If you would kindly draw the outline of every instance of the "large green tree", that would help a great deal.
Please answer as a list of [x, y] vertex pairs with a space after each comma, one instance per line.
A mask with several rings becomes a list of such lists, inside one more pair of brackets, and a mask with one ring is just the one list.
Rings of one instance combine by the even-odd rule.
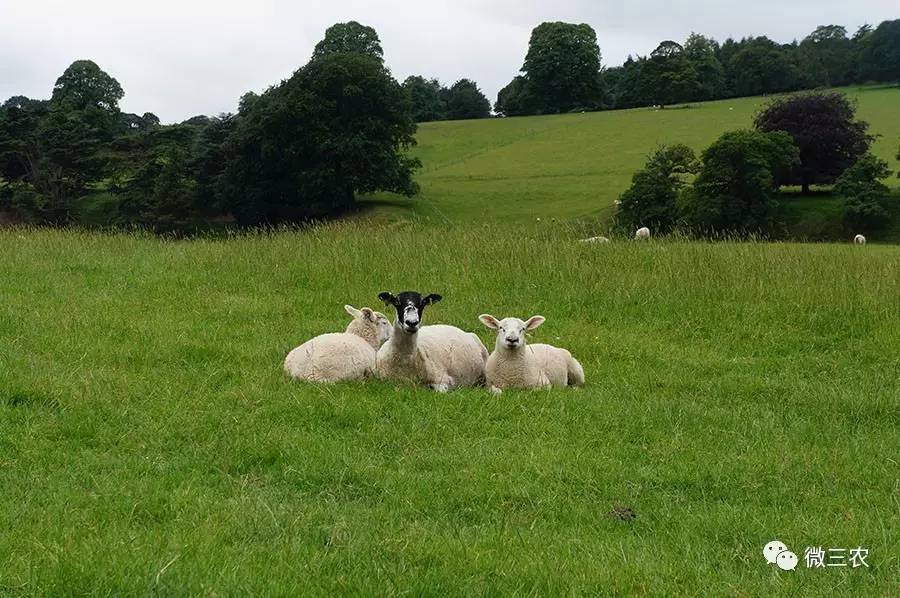
[[228, 139], [225, 166], [218, 188], [227, 208], [244, 224], [252, 224], [300, 221], [328, 216], [352, 206], [356, 194], [383, 191], [412, 195], [418, 191], [412, 175], [419, 162], [405, 152], [414, 142], [415, 123], [412, 118], [407, 96], [378, 58], [360, 53], [333, 53], [312, 61], [287, 80], [253, 100], [242, 112]]
[[589, 25], [558, 22], [544, 22], [532, 31], [528, 51], [522, 68], [529, 96], [533, 98], [535, 111], [546, 113], [566, 112], [575, 109], [594, 109], [602, 104], [602, 92], [600, 76], [600, 52], [595, 32]]
[[884, 82], [900, 82], [900, 19], [885, 21], [878, 25], [865, 40], [864, 47], [861, 52], [862, 70], [872, 79]]
[[490, 103], [473, 80], [461, 79], [443, 93], [447, 109], [447, 118], [455, 120], [486, 118], [490, 116]]
[[784, 174], [798, 159], [798, 152], [789, 135], [782, 132], [765, 133], [751, 130], [727, 132], [702, 153], [700, 168], [691, 193], [685, 194], [683, 210], [687, 223], [699, 232], [709, 233], [770, 231], [775, 223], [778, 187]]
[[382, 61], [383, 57], [383, 52], [379, 38], [374, 28], [359, 23], [355, 21], [351, 21], [344, 23], [338, 23], [328, 28], [323, 39], [316, 45], [312, 56], [313, 60], [319, 59], [331, 54], [352, 53], [367, 55]]
[[650, 58], [642, 65], [640, 85], [641, 94], [653, 104], [666, 105], [688, 101], [696, 97], [700, 91], [700, 84], [697, 73], [690, 61], [685, 54], [681, 45], [670, 40], [661, 43], [651, 54]]
[[413, 116], [416, 122], [426, 122], [447, 119], [447, 106], [445, 101], [442, 97], [442, 87], [436, 79], [429, 80], [421, 76], [410, 76], [403, 82], [403, 87], [410, 100]]
[[818, 27], [801, 42], [799, 49], [808, 62], [807, 69], [815, 69], [821, 72], [822, 79], [815, 82], [828, 86], [839, 86], [848, 84], [853, 77], [854, 61], [852, 42], [847, 36], [847, 32], [844, 27], [836, 25], [828, 25]]

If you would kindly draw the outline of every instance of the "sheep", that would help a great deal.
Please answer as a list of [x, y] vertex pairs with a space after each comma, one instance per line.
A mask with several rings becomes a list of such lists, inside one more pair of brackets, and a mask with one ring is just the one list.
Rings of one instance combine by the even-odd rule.
[[581, 239], [580, 242], [585, 243], [610, 243], [609, 237], [601, 236], [588, 237], [590, 238]]
[[353, 318], [345, 332], [322, 334], [293, 349], [287, 356], [284, 362], [284, 371], [289, 377], [313, 382], [326, 383], [348, 380], [359, 380], [370, 376], [374, 373], [376, 352], [391, 335], [391, 325], [386, 316], [366, 306], [360, 310], [346, 304], [344, 308]]
[[477, 385], [483, 382], [485, 365], [488, 355], [487, 349], [477, 336], [452, 326], [442, 325], [421, 326], [423, 312], [425, 307], [441, 300], [441, 295], [431, 294], [423, 298], [418, 292], [406, 291], [395, 296], [387, 291], [378, 295], [384, 303], [395, 307], [397, 315], [391, 337], [377, 352], [375, 369], [376, 377], [403, 380], [425, 385], [436, 392], [446, 392], [454, 388]]
[[642, 227], [636, 230], [635, 237], [636, 240], [645, 240], [649, 239], [651, 235], [649, 227]]
[[567, 350], [544, 344], [527, 345], [525, 333], [539, 327], [545, 320], [544, 316], [536, 315], [525, 321], [512, 317], [505, 318], [498, 321], [493, 315], [481, 314], [478, 319], [487, 327], [498, 332], [494, 351], [489, 356], [485, 370], [486, 383], [493, 394], [501, 394], [505, 388], [523, 388], [527, 389], [561, 387], [585, 384], [585, 378], [582, 366]]
[[857, 234], [854, 238], [853, 240], [854, 244], [863, 245], [865, 245], [867, 241], [866, 242], [866, 237], [861, 234]]

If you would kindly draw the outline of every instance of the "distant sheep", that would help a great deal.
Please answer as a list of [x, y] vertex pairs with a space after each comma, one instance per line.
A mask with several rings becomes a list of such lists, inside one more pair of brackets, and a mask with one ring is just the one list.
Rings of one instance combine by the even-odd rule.
[[361, 379], [373, 375], [375, 367], [376, 352], [391, 335], [391, 326], [386, 316], [367, 307], [358, 310], [350, 305], [344, 305], [345, 310], [353, 317], [345, 332], [322, 334], [304, 343], [290, 352], [284, 361], [284, 371], [290, 378], [322, 383]]
[[584, 385], [585, 379], [582, 366], [567, 350], [544, 344], [527, 345], [525, 336], [526, 332], [538, 328], [545, 320], [544, 316], [534, 315], [526, 321], [511, 317], [498, 321], [493, 315], [483, 314], [478, 319], [487, 327], [497, 331], [495, 348], [488, 358], [485, 370], [486, 382], [492, 393], [499, 394], [506, 388], [520, 388], [529, 389]]
[[649, 227], [642, 227], [636, 230], [635, 237], [636, 240], [648, 240], [651, 235]]
[[861, 245], [865, 245], [867, 241], [865, 236], [861, 234], [857, 234], [852, 241], [856, 244]]
[[475, 334], [465, 332], [456, 327], [443, 325], [421, 326], [424, 308], [441, 300], [441, 296], [434, 293], [423, 298], [418, 292], [406, 291], [395, 296], [387, 291], [378, 296], [387, 305], [394, 305], [397, 314], [391, 338], [377, 352], [375, 369], [376, 375], [382, 378], [403, 380], [425, 385], [434, 391], [445, 392], [454, 388], [479, 384], [484, 379], [484, 366], [488, 356], [486, 348]]

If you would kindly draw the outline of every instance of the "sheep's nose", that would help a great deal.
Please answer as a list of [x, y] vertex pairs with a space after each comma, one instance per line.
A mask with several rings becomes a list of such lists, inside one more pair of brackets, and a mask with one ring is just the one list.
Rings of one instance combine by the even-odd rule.
[[517, 338], [513, 338], [507, 337], [506, 339], [507, 343], [514, 344], [518, 342], [518, 340]]

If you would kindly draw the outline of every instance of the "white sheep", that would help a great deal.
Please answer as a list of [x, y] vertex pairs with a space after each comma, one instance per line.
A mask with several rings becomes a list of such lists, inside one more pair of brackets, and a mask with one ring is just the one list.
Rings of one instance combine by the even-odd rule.
[[590, 238], [581, 239], [580, 242], [585, 243], [610, 243], [609, 237], [601, 236], [588, 237]]
[[636, 240], [645, 240], [649, 239], [651, 235], [649, 227], [642, 227], [636, 230], [635, 237]]
[[345, 310], [354, 318], [343, 333], [329, 333], [320, 335], [293, 349], [287, 356], [284, 363], [284, 372], [292, 378], [322, 383], [361, 379], [374, 374], [376, 352], [391, 335], [391, 325], [386, 316], [367, 307], [358, 310], [350, 305], [344, 305]]
[[511, 317], [498, 321], [493, 315], [483, 314], [478, 319], [487, 327], [498, 332], [494, 351], [489, 356], [485, 370], [486, 383], [493, 393], [500, 394], [505, 388], [523, 388], [527, 389], [571, 386], [584, 384], [585, 380], [583, 368], [568, 350], [545, 344], [526, 344], [526, 332], [538, 328], [545, 320], [544, 316], [534, 315], [526, 321]]
[[867, 241], [866, 242], [866, 237], [861, 234], [857, 234], [852, 241], [856, 244], [861, 245], [865, 245]]
[[379, 298], [397, 309], [397, 317], [391, 337], [377, 352], [375, 371], [378, 378], [397, 379], [424, 385], [438, 392], [446, 392], [454, 388], [479, 384], [484, 379], [484, 368], [488, 355], [486, 348], [477, 336], [452, 326], [441, 325], [421, 326], [423, 312], [425, 307], [441, 300], [441, 296], [433, 294], [423, 298], [418, 292], [405, 291], [396, 296], [386, 292], [380, 294]]

